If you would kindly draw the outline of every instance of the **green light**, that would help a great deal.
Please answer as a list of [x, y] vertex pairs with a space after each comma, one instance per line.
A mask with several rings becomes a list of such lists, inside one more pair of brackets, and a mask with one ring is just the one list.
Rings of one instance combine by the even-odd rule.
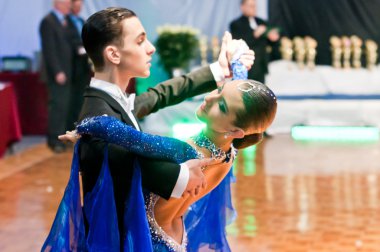
[[237, 236], [239, 233], [238, 226], [237, 228], [236, 222], [235, 222], [231, 223], [232, 224], [226, 226], [226, 231], [228, 235], [230, 235]]
[[176, 123], [178, 124], [174, 124], [172, 128], [173, 136], [173, 137], [184, 141], [188, 139], [188, 138], [197, 134], [205, 127], [205, 124], [201, 123]]
[[242, 154], [244, 158], [244, 168], [243, 172], [244, 176], [252, 176], [256, 174], [256, 164], [255, 160], [256, 154], [256, 147], [255, 145], [244, 149], [243, 148]]
[[291, 134], [294, 140], [319, 141], [356, 141], [360, 142], [377, 141], [379, 140], [379, 129], [376, 127], [360, 127], [332, 126], [294, 126], [291, 131]]

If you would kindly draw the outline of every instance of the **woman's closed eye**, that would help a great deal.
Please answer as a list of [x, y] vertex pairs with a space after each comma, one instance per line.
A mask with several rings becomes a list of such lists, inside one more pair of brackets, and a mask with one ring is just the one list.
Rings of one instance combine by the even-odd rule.
[[218, 104], [219, 108], [222, 113], [227, 114], [228, 110], [226, 105], [224, 101], [219, 101]]

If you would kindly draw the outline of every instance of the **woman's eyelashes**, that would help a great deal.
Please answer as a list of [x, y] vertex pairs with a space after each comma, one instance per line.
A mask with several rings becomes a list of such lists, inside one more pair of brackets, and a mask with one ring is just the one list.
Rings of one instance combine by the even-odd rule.
[[227, 109], [226, 105], [223, 101], [219, 101], [218, 103], [220, 111], [225, 114], [226, 114], [228, 110]]

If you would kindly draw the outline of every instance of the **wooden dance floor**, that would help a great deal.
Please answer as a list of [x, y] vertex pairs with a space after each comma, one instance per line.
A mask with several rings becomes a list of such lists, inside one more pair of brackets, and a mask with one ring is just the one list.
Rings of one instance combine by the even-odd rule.
[[[237, 180], [233, 187], [234, 204], [238, 213], [237, 220], [228, 227], [228, 235], [232, 251], [283, 252], [349, 252], [353, 251], [374, 252], [380, 251], [380, 143], [329, 143], [313, 142], [303, 143], [294, 141], [287, 135], [276, 135], [260, 144], [257, 148], [240, 152], [235, 164], [235, 173]], [[52, 223], [54, 216], [68, 179], [72, 153], [54, 154], [43, 145], [38, 145], [19, 154], [0, 160], [0, 252], [13, 252], [39, 251]]]

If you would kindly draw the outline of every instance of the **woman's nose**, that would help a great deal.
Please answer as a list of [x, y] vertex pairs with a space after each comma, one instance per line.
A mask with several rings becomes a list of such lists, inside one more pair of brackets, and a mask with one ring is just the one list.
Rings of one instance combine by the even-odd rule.
[[152, 43], [148, 40], [147, 41], [147, 49], [148, 55], [152, 55], [156, 50], [156, 49]]
[[214, 101], [214, 100], [218, 98], [218, 96], [219, 96], [217, 92], [213, 92], [209, 93], [207, 96], [206, 95], [204, 99], [206, 103], [210, 103]]

